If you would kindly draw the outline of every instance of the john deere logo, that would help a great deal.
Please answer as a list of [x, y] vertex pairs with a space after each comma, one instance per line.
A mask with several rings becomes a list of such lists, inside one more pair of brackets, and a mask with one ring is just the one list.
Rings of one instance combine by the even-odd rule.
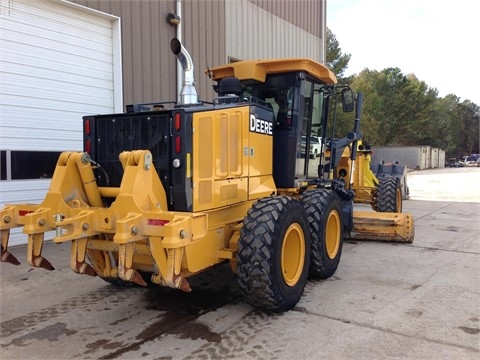
[[273, 135], [273, 123], [269, 121], [257, 118], [254, 114], [250, 114], [250, 132], [252, 132], [269, 135]]

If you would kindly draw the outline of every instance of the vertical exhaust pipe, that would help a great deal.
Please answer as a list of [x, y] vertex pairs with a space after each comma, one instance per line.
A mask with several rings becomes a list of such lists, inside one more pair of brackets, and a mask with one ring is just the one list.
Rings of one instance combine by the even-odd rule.
[[195, 88], [194, 81], [194, 68], [192, 60], [190, 54], [186, 50], [181, 43], [177, 38], [173, 38], [170, 45], [172, 51], [174, 55], [176, 55], [183, 69], [183, 78], [182, 87], [179, 96], [178, 103], [183, 105], [188, 104], [194, 104], [198, 103], [198, 97], [197, 92]]

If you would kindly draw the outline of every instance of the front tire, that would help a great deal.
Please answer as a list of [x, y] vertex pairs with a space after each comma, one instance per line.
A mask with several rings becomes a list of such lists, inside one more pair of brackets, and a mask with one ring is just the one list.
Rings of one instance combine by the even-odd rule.
[[400, 179], [392, 176], [384, 176], [379, 179], [379, 183], [377, 188], [376, 203], [375, 209], [379, 212], [385, 212], [402, 213], [402, 196], [400, 184]]
[[310, 277], [314, 279], [325, 279], [331, 277], [337, 270], [342, 253], [344, 236], [344, 227], [341, 216], [342, 211], [340, 199], [336, 193], [329, 189], [316, 189], [304, 193], [302, 200], [310, 227], [310, 232], [312, 245], [310, 269]]
[[238, 282], [244, 293], [248, 303], [255, 307], [270, 311], [281, 312], [286, 311], [294, 307], [298, 302], [303, 293], [307, 281], [310, 258], [311, 244], [308, 223], [301, 202], [286, 196], [277, 196], [261, 199], [254, 204], [245, 217], [238, 242], [237, 261], [237, 268]]

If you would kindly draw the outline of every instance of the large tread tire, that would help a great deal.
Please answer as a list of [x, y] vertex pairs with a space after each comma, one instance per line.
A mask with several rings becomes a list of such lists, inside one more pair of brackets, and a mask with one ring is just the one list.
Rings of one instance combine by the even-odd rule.
[[305, 192], [301, 198], [310, 226], [310, 232], [312, 245], [311, 258], [309, 273], [311, 278], [316, 279], [326, 279], [332, 276], [336, 271], [338, 267], [342, 253], [344, 237], [344, 225], [342, 222], [342, 208], [340, 198], [333, 190], [327, 189], [317, 189]]
[[296, 305], [302, 296], [307, 281], [310, 258], [311, 245], [308, 222], [302, 205], [299, 201], [287, 196], [277, 196], [261, 199], [254, 204], [245, 217], [238, 242], [237, 261], [237, 276], [238, 282], [246, 297], [247, 302], [257, 308], [268, 311], [279, 312], [288, 311]]
[[400, 179], [396, 177], [390, 176], [385, 176], [380, 178], [379, 179], [379, 183], [377, 187], [376, 204], [375, 208], [379, 212], [383, 212], [402, 213], [402, 197]]

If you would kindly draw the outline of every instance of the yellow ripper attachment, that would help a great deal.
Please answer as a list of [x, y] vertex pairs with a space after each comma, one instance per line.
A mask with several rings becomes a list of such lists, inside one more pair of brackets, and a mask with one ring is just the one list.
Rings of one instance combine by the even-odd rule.
[[409, 213], [361, 212], [354, 211], [353, 215], [354, 227], [354, 233], [351, 237], [352, 239], [363, 240], [376, 240], [397, 242], [412, 243], [414, 239], [414, 221], [412, 215]]
[[[28, 262], [33, 266], [53, 270], [53, 266], [41, 256], [43, 241], [45, 232], [55, 230], [57, 235], [52, 239], [57, 243], [72, 241], [71, 252], [71, 269], [77, 273], [105, 277], [115, 277], [142, 285], [147, 285], [136, 269], [153, 273], [151, 282], [187, 291], [191, 290], [188, 283], [180, 274], [184, 250], [186, 246], [205, 236], [207, 229], [207, 215], [203, 213], [168, 212], [165, 192], [152, 162], [152, 153], [143, 151], [122, 152], [119, 157], [125, 172], [120, 187], [97, 187], [89, 155], [85, 153], [65, 152], [60, 155], [51, 183], [50, 188], [43, 202], [38, 205], [20, 204], [8, 205], [0, 211], [1, 251], [1, 261], [19, 264], [18, 260], [8, 252], [8, 241], [11, 228], [24, 226], [23, 232], [28, 235]], [[103, 207], [102, 197], [116, 198], [109, 207]], [[91, 261], [91, 266], [85, 262], [87, 255]]]
[[[11, 228], [23, 226], [23, 232], [28, 235], [27, 259], [31, 266], [54, 270], [50, 262], [41, 256], [45, 232], [56, 229], [56, 223], [64, 218], [77, 214], [90, 205], [95, 206], [101, 206], [100, 194], [94, 192], [95, 180], [91, 167], [88, 154], [64, 152], [59, 157], [49, 190], [43, 202], [39, 205], [29, 204], [10, 204], [0, 210], [0, 221], [2, 261], [18, 265], [18, 260], [8, 252], [8, 243]], [[83, 264], [79, 265], [83, 273], [93, 275], [96, 273]]]

